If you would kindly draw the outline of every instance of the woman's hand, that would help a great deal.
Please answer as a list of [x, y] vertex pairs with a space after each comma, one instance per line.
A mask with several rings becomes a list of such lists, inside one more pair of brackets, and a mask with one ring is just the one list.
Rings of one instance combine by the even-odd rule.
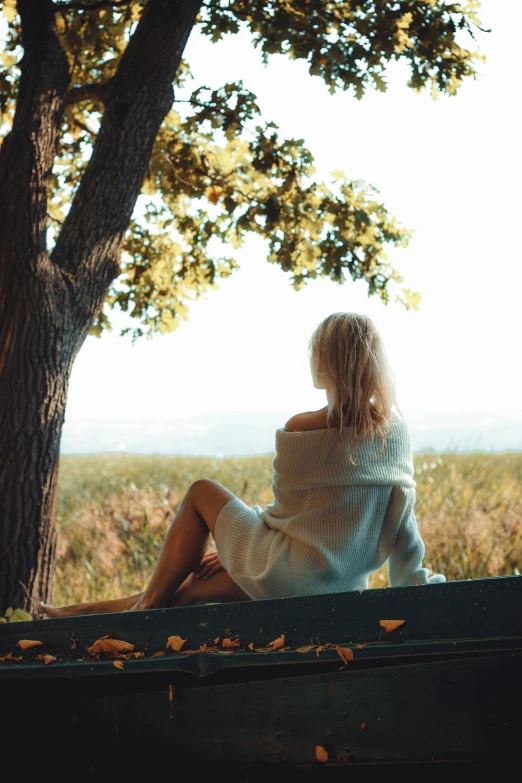
[[224, 569], [219, 560], [217, 552], [212, 552], [205, 555], [197, 569], [194, 572], [197, 579], [208, 579], [217, 573], [224, 570]]

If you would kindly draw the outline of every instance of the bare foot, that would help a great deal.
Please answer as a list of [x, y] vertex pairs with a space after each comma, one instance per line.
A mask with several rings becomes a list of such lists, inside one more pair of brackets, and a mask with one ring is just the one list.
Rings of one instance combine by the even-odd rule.
[[56, 618], [66, 616], [73, 616], [78, 613], [74, 606], [68, 607], [56, 608], [48, 605], [40, 601], [37, 606], [39, 611], [43, 613], [49, 618]]

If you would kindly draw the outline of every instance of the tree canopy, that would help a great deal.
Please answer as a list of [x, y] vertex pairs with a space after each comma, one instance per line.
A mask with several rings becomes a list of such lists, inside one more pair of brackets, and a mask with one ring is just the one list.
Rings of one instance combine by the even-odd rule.
[[[123, 244], [120, 270], [91, 329], [98, 334], [110, 325], [111, 308], [119, 308], [136, 318], [135, 335], [170, 332], [187, 312], [187, 303], [237, 267], [234, 252], [252, 232], [267, 240], [269, 261], [287, 271], [296, 290], [319, 275], [338, 281], [364, 279], [370, 293], [387, 302], [392, 294], [391, 281], [400, 282], [400, 276], [387, 259], [386, 246], [406, 246], [411, 233], [390, 214], [371, 187], [335, 171], [329, 184], [317, 180], [312, 154], [301, 139], [283, 139], [275, 123], [262, 117], [256, 98], [241, 81], [216, 87], [199, 87], [190, 93], [190, 63], [183, 62], [176, 75], [175, 94], [188, 95], [182, 102], [175, 100], [157, 135], [142, 192], [142, 208], [133, 218]], [[247, 29], [266, 62], [275, 53], [307, 61], [310, 74], [321, 77], [330, 91], [347, 90], [360, 99], [369, 87], [385, 92], [387, 65], [398, 59], [408, 64], [410, 88], [454, 95], [465, 78], [473, 75], [480, 56], [472, 40], [479, 28], [478, 0], [463, 4], [434, 0], [371, 0], [336, 2], [329, 0], [208, 0], [202, 4], [196, 24], [201, 33], [214, 41]], [[107, 91], [118, 70], [125, 49], [147, 5], [146, 0], [85, 0], [81, 2], [58, 2], [54, 3], [58, 38], [69, 62], [70, 78], [48, 201], [49, 234], [56, 242], [97, 140]], [[22, 36], [15, 0], [3, 0], [3, 14], [8, 26], [0, 70], [0, 132], [4, 137], [12, 126], [18, 89]], [[407, 306], [415, 305], [416, 297], [408, 288], [393, 292]]]

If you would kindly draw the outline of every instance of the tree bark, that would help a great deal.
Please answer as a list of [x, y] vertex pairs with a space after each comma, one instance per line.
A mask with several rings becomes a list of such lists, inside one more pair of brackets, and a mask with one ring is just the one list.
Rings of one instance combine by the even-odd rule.
[[48, 190], [69, 78], [67, 61], [54, 29], [54, 6], [52, 0], [18, 0], [24, 50], [18, 99], [13, 127], [0, 149], [0, 615], [10, 606], [21, 606], [34, 613], [37, 600], [52, 600], [56, 535], [54, 524], [60, 439], [71, 367], [111, 282], [118, 273], [121, 244], [142, 185], [157, 132], [173, 101], [172, 83], [202, 0], [150, 0], [121, 60], [115, 78], [104, 87], [105, 110], [94, 151], [51, 255], [46, 244]]

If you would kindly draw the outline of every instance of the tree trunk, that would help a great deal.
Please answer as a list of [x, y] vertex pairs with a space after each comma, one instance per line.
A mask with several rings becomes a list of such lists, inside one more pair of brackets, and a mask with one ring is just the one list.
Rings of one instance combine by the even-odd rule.
[[[49, 276], [26, 278], [14, 293], [2, 312], [2, 321], [10, 325], [0, 359], [0, 615], [9, 607], [23, 607], [31, 612], [35, 612], [37, 599], [52, 601], [55, 550], [56, 546], [55, 516], [59, 447], [71, 367], [73, 359], [71, 326], [68, 316], [68, 293], [61, 277], [53, 274], [49, 265]], [[3, 288], [9, 281], [1, 280]]]
[[46, 244], [48, 190], [69, 78], [67, 60], [55, 32], [53, 0], [16, 0], [21, 19], [24, 54], [13, 129], [0, 147], [0, 616], [10, 606], [35, 610], [37, 600], [52, 600], [56, 535], [54, 524], [60, 439], [72, 363], [114, 277], [118, 274], [121, 245], [149, 163], [152, 147], [163, 118], [172, 105], [174, 78], [202, 0], [149, 0], [114, 77], [107, 85], [104, 114], [94, 151], [51, 255]]

